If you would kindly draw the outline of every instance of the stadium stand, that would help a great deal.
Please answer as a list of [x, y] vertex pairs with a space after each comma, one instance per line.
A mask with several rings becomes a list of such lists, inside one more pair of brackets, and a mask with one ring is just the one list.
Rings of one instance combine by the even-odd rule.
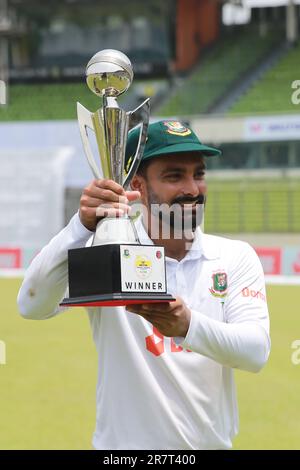
[[259, 113], [261, 112], [266, 113], [299, 112], [299, 106], [295, 106], [291, 100], [292, 92], [291, 84], [296, 80], [300, 78], [300, 41], [294, 47], [288, 50], [281, 60], [256, 82], [241, 99], [237, 101], [229, 111], [230, 114], [240, 114]]
[[165, 103], [155, 110], [157, 114], [162, 116], [167, 115], [186, 115], [204, 113], [209, 112], [220, 99], [233, 87], [237, 85], [239, 81], [243, 80], [244, 75], [251, 71], [269, 54], [271, 50], [282, 42], [282, 37], [280, 33], [270, 30], [263, 38], [259, 35], [256, 26], [250, 28], [241, 30], [237, 29], [231, 30], [220, 39], [211, 49], [206, 51], [200, 61], [198, 66], [186, 80], [182, 80], [181, 84], [175, 88]]
[[[25, 84], [14, 84], [8, 87], [9, 93], [9, 99], [8, 106], [1, 107], [0, 114], [0, 121], [64, 120], [69, 119], [77, 119], [76, 110], [76, 102], [78, 101], [93, 112], [101, 106], [101, 100], [91, 93], [85, 83], [84, 77], [80, 83]], [[162, 79], [152, 80], [139, 80], [135, 79], [127, 92], [118, 98], [118, 102], [125, 110], [132, 110], [140, 104], [146, 98], [150, 97], [152, 107], [155, 102], [159, 101], [167, 88], [167, 81]]]
[[63, 119], [76, 119], [76, 101], [81, 101], [86, 107], [95, 105], [95, 99], [84, 83], [80, 84], [76, 83], [68, 84], [37, 84], [15, 85], [9, 86], [9, 102], [7, 106], [1, 110], [0, 117], [0, 121], [21, 121], [40, 120]]
[[209, 184], [208, 200], [205, 219], [205, 231], [210, 233], [299, 233], [300, 229], [300, 220], [298, 215], [300, 212], [300, 190], [299, 179], [292, 180], [288, 179], [282, 180], [253, 180], [210, 181]]
[[[33, 84], [15, 85], [9, 86], [9, 102], [7, 106], [1, 108], [0, 117], [0, 121], [20, 121], [43, 120], [54, 120], [77, 119], [76, 110], [76, 102], [78, 101], [92, 111], [94, 111], [99, 108], [102, 101], [90, 92], [84, 80], [80, 83]], [[118, 101], [126, 108], [132, 109], [136, 104], [136, 95], [135, 88], [140, 82], [136, 80], [135, 82], [126, 94], [120, 97]]]

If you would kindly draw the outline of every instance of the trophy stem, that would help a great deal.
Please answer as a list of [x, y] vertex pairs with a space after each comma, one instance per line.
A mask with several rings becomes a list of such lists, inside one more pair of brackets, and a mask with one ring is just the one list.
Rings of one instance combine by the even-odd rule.
[[103, 112], [105, 135], [105, 140], [107, 143], [107, 151], [106, 160], [110, 161], [112, 177], [113, 180], [122, 186], [123, 180], [123, 172], [128, 131], [129, 123], [129, 118], [126, 112], [118, 106], [116, 99], [111, 97], [104, 100]]
[[119, 244], [140, 244], [137, 232], [133, 222], [127, 214], [119, 218], [111, 217], [106, 217], [102, 219], [98, 222], [92, 244], [92, 246], [104, 245]]

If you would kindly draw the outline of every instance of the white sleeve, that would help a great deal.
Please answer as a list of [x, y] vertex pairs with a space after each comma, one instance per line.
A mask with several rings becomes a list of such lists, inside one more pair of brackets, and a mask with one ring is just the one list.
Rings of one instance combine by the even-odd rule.
[[24, 279], [19, 292], [17, 301], [20, 313], [24, 318], [33, 319], [45, 319], [53, 316], [66, 308], [59, 307], [59, 304], [66, 294], [68, 287], [68, 271], [67, 258], [69, 249], [84, 247], [93, 233], [83, 226], [77, 213], [73, 217], [67, 226], [52, 239], [41, 251], [34, 259], [25, 274]]
[[211, 318], [203, 313], [192, 310], [191, 320], [187, 336], [179, 342], [183, 347], [206, 356], [223, 365], [253, 372], [257, 372], [263, 367], [267, 360], [270, 352], [269, 319], [266, 297], [264, 275], [259, 259], [254, 250], [247, 244], [241, 242], [242, 249], [232, 262], [228, 277], [228, 294], [224, 303], [225, 320], [221, 322]]

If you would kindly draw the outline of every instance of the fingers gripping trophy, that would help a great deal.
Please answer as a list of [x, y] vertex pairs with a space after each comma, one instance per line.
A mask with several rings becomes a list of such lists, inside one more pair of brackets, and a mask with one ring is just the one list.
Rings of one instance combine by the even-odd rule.
[[[77, 306], [117, 306], [138, 303], [172, 301], [172, 296], [167, 293], [164, 248], [159, 246], [141, 246], [133, 221], [125, 214], [120, 217], [105, 217], [98, 222], [91, 247], [68, 250], [69, 297], [64, 299], [60, 305]], [[119, 51], [107, 49], [95, 54], [88, 63], [86, 70], [87, 84], [90, 90], [102, 99], [103, 106], [93, 113], [77, 102], [78, 121], [83, 145], [90, 168], [97, 179], [111, 179], [127, 189], [141, 161], [147, 136], [150, 112], [150, 100], [146, 99], [139, 107], [132, 111], [127, 112], [119, 107], [117, 97], [128, 90], [133, 80], [133, 72], [131, 63], [127, 56]], [[138, 145], [127, 175], [124, 168], [126, 147], [128, 132], [139, 124], [140, 130]], [[99, 156], [98, 165], [94, 158], [87, 131], [92, 130], [95, 134]]]

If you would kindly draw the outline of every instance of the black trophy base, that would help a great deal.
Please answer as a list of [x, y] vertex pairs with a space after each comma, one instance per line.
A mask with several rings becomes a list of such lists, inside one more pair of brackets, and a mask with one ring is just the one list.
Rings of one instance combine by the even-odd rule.
[[60, 306], [77, 307], [102, 307], [115, 306], [113, 307], [131, 305], [136, 304], [153, 303], [172, 302], [176, 299], [169, 294], [158, 294], [160, 295], [152, 294], [136, 294], [114, 293], [116, 294], [104, 295], [100, 295], [70, 298], [64, 298], [60, 305]]
[[[69, 298], [64, 298], [60, 305], [71, 307], [93, 307], [124, 306], [132, 304], [172, 302], [176, 299], [165, 291], [155, 292], [156, 291], [146, 292], [122, 291], [122, 276], [126, 278], [126, 272], [122, 273], [121, 262], [120, 245], [111, 244], [113, 245], [104, 245], [68, 250], [68, 259]], [[122, 245], [123, 253], [127, 246], [129, 252], [133, 246]], [[149, 247], [145, 247], [145, 249], [152, 249], [157, 250], [157, 248]], [[158, 283], [154, 282], [151, 284], [157, 287]]]

